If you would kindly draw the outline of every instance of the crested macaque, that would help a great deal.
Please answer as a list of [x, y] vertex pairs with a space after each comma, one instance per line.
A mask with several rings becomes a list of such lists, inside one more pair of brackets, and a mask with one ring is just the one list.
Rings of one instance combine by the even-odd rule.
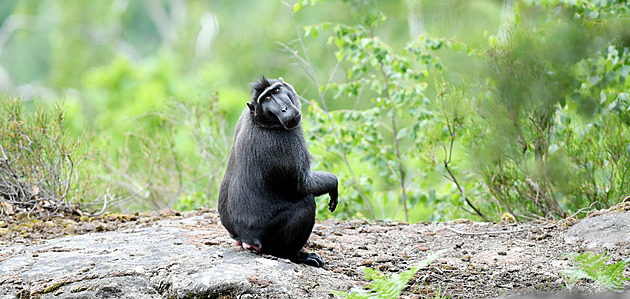
[[310, 157], [300, 124], [301, 120], [300, 101], [293, 87], [282, 79], [267, 79], [263, 76], [260, 80], [252, 84], [252, 96], [236, 125], [233, 145], [230, 152], [228, 163], [219, 192], [218, 209], [222, 223], [236, 243], [246, 249], [261, 253], [289, 259], [296, 263], [303, 263], [318, 267], [323, 265], [322, 259], [316, 253], [309, 253], [302, 250], [312, 231], [315, 221], [316, 205], [314, 197], [328, 193], [330, 197], [328, 207], [331, 212], [335, 210], [338, 200], [338, 181], [335, 175], [328, 172], [312, 171], [310, 165]]

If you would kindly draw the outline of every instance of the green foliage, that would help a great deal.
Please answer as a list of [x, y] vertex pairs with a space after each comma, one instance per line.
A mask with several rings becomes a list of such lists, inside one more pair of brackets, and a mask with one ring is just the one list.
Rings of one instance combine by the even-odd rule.
[[[553, 182], [564, 178], [554, 176], [553, 152], [549, 149], [555, 142], [553, 134], [555, 126], [554, 120], [556, 108], [565, 104], [565, 95], [573, 89], [571, 82], [571, 66], [579, 61], [584, 56], [582, 52], [585, 47], [567, 47], [567, 45], [588, 44], [587, 37], [572, 20], [564, 20], [546, 32], [545, 40], [527, 28], [519, 28], [509, 31], [509, 42], [501, 42], [491, 46], [485, 55], [487, 72], [483, 94], [479, 95], [478, 105], [480, 114], [493, 116], [484, 118], [483, 124], [488, 130], [479, 149], [484, 157], [483, 163], [488, 166], [482, 174], [493, 195], [509, 209], [522, 204], [526, 210], [537, 210], [544, 214], [555, 213], [562, 216], [564, 211], [556, 201]], [[518, 182], [512, 184], [506, 182]]]
[[[365, 12], [354, 15], [356, 24], [328, 23], [304, 26], [305, 35], [317, 38], [329, 31], [328, 44], [335, 47], [337, 63], [326, 84], [318, 86], [321, 104], [311, 103], [312, 125], [309, 129], [315, 148], [326, 148], [324, 167], [337, 170], [350, 200], [348, 209], [367, 207], [372, 216], [379, 215], [379, 207], [392, 211], [392, 203], [399, 202], [400, 207], [392, 217], [409, 219], [408, 210], [424, 218], [457, 217], [453, 207], [475, 214], [488, 221], [487, 212], [496, 218], [505, 210], [518, 217], [563, 215], [597, 201], [602, 208], [613, 205], [629, 193], [628, 141], [628, 46], [621, 25], [613, 18], [627, 15], [627, 4], [619, 2], [601, 2], [594, 6], [582, 1], [526, 1], [502, 12], [514, 15], [514, 23], [508, 24], [495, 36], [489, 36], [487, 44], [475, 47], [450, 39], [436, 39], [423, 36], [398, 50], [379, 37], [379, 29], [387, 19], [380, 10], [370, 9], [352, 1], [346, 1], [351, 10]], [[437, 55], [437, 49], [444, 57], [463, 50], [470, 56], [465, 64], [476, 71], [464, 76], [464, 84], [455, 84], [444, 78], [453, 77]], [[334, 101], [352, 102], [341, 109], [328, 111], [326, 97], [329, 93]], [[307, 52], [303, 49], [305, 68], [312, 78], [314, 72]], [[436, 171], [447, 180], [446, 188], [435, 188]], [[333, 80], [338, 69], [345, 70], [345, 80]], [[301, 1], [295, 11], [319, 1]], [[439, 82], [434, 89], [430, 89], [429, 81]]]
[[9, 98], [4, 94], [0, 99], [0, 217], [26, 216], [43, 218], [68, 214], [83, 208], [93, 197], [94, 180], [89, 170], [90, 160], [89, 150], [86, 146], [89, 142], [86, 136], [77, 137], [68, 131], [66, 124], [66, 112], [61, 104], [49, 109], [42, 105], [37, 105], [32, 113], [27, 113], [22, 98]]
[[178, 60], [166, 51], [153, 59], [137, 65], [125, 57], [118, 57], [108, 65], [93, 69], [84, 75], [84, 95], [92, 99], [75, 112], [74, 118], [86, 117], [82, 122], [75, 122], [79, 126], [86, 124], [100, 137], [95, 140], [95, 146], [103, 154], [102, 164], [97, 171], [110, 182], [106, 187], [110, 193], [122, 196], [125, 202], [121, 208], [125, 210], [159, 209], [165, 207], [174, 207], [180, 209], [190, 209], [212, 204], [215, 200], [229, 149], [230, 139], [218, 94], [206, 90], [196, 95], [189, 94], [201, 80], [178, 76]]
[[577, 268], [566, 269], [561, 272], [568, 277], [568, 286], [571, 287], [580, 279], [584, 278], [591, 279], [609, 291], [622, 291], [624, 287], [622, 282], [630, 280], [630, 278], [623, 277], [623, 272], [630, 259], [625, 260], [621, 260], [614, 264], [606, 264], [606, 262], [610, 257], [605, 255], [605, 253], [591, 255], [590, 251], [582, 254], [572, 254], [570, 255], [575, 261]]
[[[117, 203], [122, 210], [173, 207], [185, 209], [214, 204], [229, 147], [231, 131], [249, 96], [247, 85], [261, 73], [268, 77], [284, 76], [305, 99], [303, 123], [313, 157], [313, 169], [332, 171], [340, 178], [340, 206], [334, 214], [327, 213], [325, 200], [318, 200], [318, 217], [364, 217], [418, 221], [470, 217], [492, 221], [507, 211], [518, 220], [542, 216], [563, 216], [595, 202], [594, 207], [605, 208], [630, 195], [630, 79], [630, 46], [627, 32], [629, 7], [626, 1], [543, 0], [509, 1], [504, 7], [495, 1], [414, 1], [300, 0], [285, 6], [252, 1], [245, 10], [240, 2], [177, 1], [80, 3], [69, 1], [38, 2], [23, 0], [9, 0], [0, 14], [6, 32], [0, 50], [0, 63], [10, 79], [0, 76], [0, 84], [34, 86], [47, 102], [64, 97], [64, 131], [98, 154], [90, 155], [91, 195], [76, 195], [99, 209]], [[303, 69], [297, 72], [286, 56], [278, 55], [278, 42]]]
[[[630, 191], [624, 183], [628, 178], [628, 123], [624, 119], [627, 112], [623, 103], [629, 86], [625, 80], [625, 67], [628, 61], [622, 54], [628, 48], [619, 46], [613, 37], [603, 43], [600, 29], [590, 27], [591, 18], [575, 18], [582, 11], [573, 6], [557, 7], [558, 17], [541, 21], [539, 7], [520, 6], [520, 23], [510, 30], [505, 41], [495, 40], [483, 56], [487, 73], [482, 85], [482, 91], [471, 94], [477, 101], [480, 118], [470, 120], [485, 129], [470, 147], [480, 158], [478, 167], [487, 186], [501, 207], [513, 214], [566, 215], [566, 211], [575, 211], [597, 200], [602, 208], [614, 204]], [[623, 108], [615, 111], [617, 104]]]
[[332, 293], [342, 298], [355, 299], [379, 299], [398, 298], [407, 284], [419, 270], [426, 267], [449, 250], [445, 249], [436, 252], [430, 255], [425, 259], [421, 261], [418, 265], [414, 266], [410, 269], [389, 277], [383, 274], [378, 270], [370, 268], [364, 268], [364, 278], [370, 281], [363, 289], [352, 289], [348, 292], [334, 291]]
[[[346, 81], [329, 83], [319, 87], [323, 109], [312, 101], [309, 111], [314, 118], [309, 130], [314, 146], [334, 151], [345, 157], [347, 170], [352, 174], [341, 175], [342, 185], [348, 188], [350, 202], [366, 205], [374, 218], [375, 213], [368, 202], [376, 202], [378, 206], [387, 206], [394, 203], [402, 208], [396, 217], [409, 221], [409, 208], [436, 198], [435, 189], [423, 190], [426, 185], [426, 170], [417, 166], [425, 159], [417, 149], [417, 144], [423, 144], [427, 138], [425, 128], [435, 121], [430, 101], [425, 94], [429, 72], [441, 70], [441, 64], [431, 51], [462, 44], [450, 41], [420, 37], [398, 50], [376, 36], [375, 32], [386, 19], [380, 11], [369, 10], [358, 19], [358, 25], [335, 24], [328, 23], [305, 27], [305, 34], [317, 38], [320, 32], [331, 32], [327, 42], [336, 48], [335, 56], [338, 62], [346, 70]], [[351, 109], [328, 111], [324, 93], [331, 93], [334, 100], [345, 98], [356, 99]], [[338, 169], [338, 160], [325, 159], [324, 167]], [[412, 214], [411, 219], [427, 218], [428, 213]], [[362, 174], [356, 177], [350, 168], [361, 169]], [[352, 10], [361, 10], [365, 7], [351, 3]], [[372, 176], [383, 178], [378, 181], [373, 181]]]
[[117, 183], [114, 189], [118, 193], [134, 195], [137, 200], [124, 203], [127, 208], [144, 209], [149, 202], [155, 210], [165, 206], [187, 210], [211, 204], [216, 196], [227, 160], [230, 139], [226, 131], [226, 121], [218, 114], [217, 94], [208, 99], [183, 101], [169, 100], [164, 103], [164, 107], [156, 108], [136, 118], [127, 120], [127, 125], [104, 131], [102, 149], [109, 151], [106, 173], [110, 174], [112, 180]]

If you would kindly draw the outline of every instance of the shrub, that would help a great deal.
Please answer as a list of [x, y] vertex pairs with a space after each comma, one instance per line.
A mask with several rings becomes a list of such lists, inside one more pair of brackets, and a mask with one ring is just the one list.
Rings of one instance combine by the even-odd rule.
[[[423, 36], [400, 49], [388, 43], [378, 31], [387, 18], [375, 8], [359, 5], [349, 1], [350, 10], [368, 10], [355, 13], [355, 25], [328, 23], [304, 27], [305, 35], [317, 36], [329, 33], [328, 42], [336, 51], [337, 64], [323, 85], [317, 77], [302, 36], [298, 34], [299, 50], [284, 47], [300, 64], [315, 84], [319, 94], [318, 103], [312, 102], [309, 108], [314, 124], [307, 128], [316, 147], [324, 149], [326, 168], [337, 170], [351, 209], [370, 212], [373, 218], [382, 210], [380, 217], [410, 220], [456, 218], [466, 211], [487, 221], [508, 211], [518, 220], [541, 217], [563, 217], [587, 206], [605, 208], [617, 203], [630, 193], [630, 156], [629, 135], [630, 103], [628, 94], [630, 66], [630, 52], [624, 24], [615, 18], [627, 18], [630, 10], [625, 2], [614, 1], [597, 3], [565, 1], [527, 1], [505, 6], [502, 13], [513, 18], [510, 24], [502, 25], [497, 36], [489, 36], [487, 42], [473, 47], [452, 39]], [[466, 50], [467, 58], [441, 59], [459, 50]], [[320, 1], [303, 0], [294, 6], [294, 12]], [[327, 99], [339, 100], [340, 109], [328, 109]], [[454, 60], [462, 73], [449, 73]], [[346, 70], [345, 78], [336, 73]]]
[[82, 165], [89, 153], [81, 136], [77, 137], [70, 134], [65, 125], [65, 111], [62, 105], [54, 105], [53, 109], [49, 110], [38, 104], [34, 112], [26, 113], [23, 99], [2, 96], [0, 107], [0, 218], [12, 218], [18, 215], [22, 216], [43, 218], [62, 215], [74, 212], [80, 212], [81, 206], [92, 184], [91, 174], [82, 171]]

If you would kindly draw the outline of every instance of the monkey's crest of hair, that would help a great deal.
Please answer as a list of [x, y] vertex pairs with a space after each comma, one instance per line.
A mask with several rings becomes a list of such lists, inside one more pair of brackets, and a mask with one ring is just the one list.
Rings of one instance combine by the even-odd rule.
[[251, 84], [252, 92], [255, 93], [260, 93], [264, 91], [266, 89], [271, 86], [271, 84], [268, 79], [263, 76], [265, 75], [263, 75], [260, 80]]

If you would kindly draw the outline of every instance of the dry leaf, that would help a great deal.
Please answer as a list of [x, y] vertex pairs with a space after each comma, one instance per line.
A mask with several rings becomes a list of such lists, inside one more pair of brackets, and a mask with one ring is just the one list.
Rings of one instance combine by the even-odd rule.
[[2, 213], [6, 213], [8, 215], [13, 215], [14, 213], [13, 208], [11, 204], [5, 201], [0, 201], [0, 210], [2, 210]]
[[36, 185], [31, 185], [31, 189], [33, 193], [33, 195], [38, 195], [40, 190], [38, 186]]

